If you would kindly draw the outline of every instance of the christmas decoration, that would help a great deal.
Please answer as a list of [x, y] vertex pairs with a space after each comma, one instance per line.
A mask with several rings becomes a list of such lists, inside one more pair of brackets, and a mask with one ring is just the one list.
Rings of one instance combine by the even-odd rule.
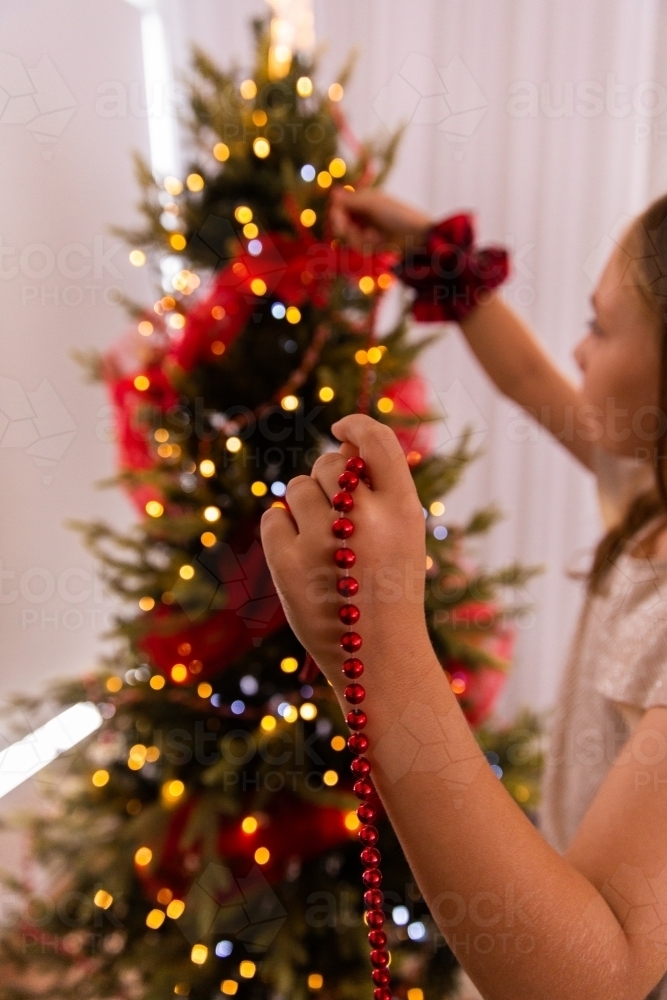
[[[57, 706], [92, 701], [104, 717], [100, 730], [50, 768], [48, 809], [27, 819], [33, 863], [7, 885], [16, 903], [0, 939], [1, 1000], [46, 996], [63, 1000], [235, 996], [246, 998], [366, 997], [429, 1000], [454, 990], [457, 962], [434, 926], [379, 802], [367, 800], [362, 671], [357, 649], [349, 515], [361, 467], [347, 469], [336, 496], [339, 582], [350, 712], [345, 722], [332, 691], [286, 623], [259, 545], [259, 518], [269, 504], [283, 504], [288, 479], [309, 472], [321, 451], [336, 447], [329, 428], [338, 418], [361, 409], [394, 428], [406, 454], [425, 512], [428, 556], [425, 606], [433, 647], [493, 769], [524, 809], [534, 809], [541, 762], [538, 719], [527, 713], [502, 730], [485, 726], [512, 659], [514, 607], [503, 604], [502, 588], [520, 585], [530, 572], [514, 565], [491, 573], [475, 568], [466, 552], [467, 539], [491, 527], [495, 510], [478, 511], [466, 525], [445, 524], [443, 497], [456, 485], [473, 453], [466, 435], [448, 455], [432, 453], [427, 388], [413, 364], [436, 334], [410, 335], [411, 292], [396, 285], [396, 251], [356, 252], [333, 238], [327, 218], [330, 188], [383, 183], [401, 134], [382, 142], [358, 143], [339, 108], [350, 66], [322, 94], [314, 84], [315, 63], [301, 54], [282, 61], [268, 22], [256, 22], [257, 62], [251, 78], [223, 72], [197, 50], [190, 87], [191, 160], [184, 178], [155, 178], [138, 158], [143, 227], [125, 235], [133, 265], [154, 267], [157, 289], [152, 306], [125, 300], [133, 324], [120, 343], [105, 355], [85, 358], [91, 373], [104, 380], [114, 405], [120, 484], [139, 513], [137, 527], [122, 535], [101, 522], [78, 526], [100, 561], [107, 586], [128, 604], [111, 632], [117, 646], [91, 675], [54, 685], [46, 694]], [[380, 337], [380, 314], [390, 288], [397, 314]], [[17, 698], [20, 719], [29, 721], [43, 701]], [[377, 838], [382, 846], [382, 892], [379, 887]], [[318, 581], [304, 581], [317, 601]]]

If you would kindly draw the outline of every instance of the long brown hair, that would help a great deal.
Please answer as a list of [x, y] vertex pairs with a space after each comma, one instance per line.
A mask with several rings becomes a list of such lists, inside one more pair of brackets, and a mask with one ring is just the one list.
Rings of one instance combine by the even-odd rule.
[[627, 275], [649, 309], [661, 322], [661, 337], [658, 412], [660, 431], [653, 450], [655, 485], [652, 489], [637, 496], [630, 505], [620, 523], [609, 530], [598, 544], [588, 576], [588, 583], [590, 591], [597, 591], [616, 558], [636, 533], [652, 519], [667, 512], [667, 195], [663, 195], [651, 203], [631, 224], [618, 244], [619, 250], [627, 255]]

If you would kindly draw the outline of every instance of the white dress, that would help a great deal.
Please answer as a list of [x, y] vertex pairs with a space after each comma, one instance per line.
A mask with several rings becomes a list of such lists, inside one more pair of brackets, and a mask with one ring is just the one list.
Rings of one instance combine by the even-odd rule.
[[[667, 560], [638, 559], [625, 550], [610, 569], [602, 593], [586, 597], [561, 681], [556, 706], [550, 722], [538, 826], [547, 841], [563, 855], [618, 752], [648, 707], [667, 704]], [[654, 483], [651, 466], [598, 451], [596, 455], [597, 483], [603, 519], [608, 527], [618, 522], [631, 498]], [[646, 1000], [667, 1000], [667, 973]], [[638, 533], [637, 538], [651, 529], [653, 522]]]

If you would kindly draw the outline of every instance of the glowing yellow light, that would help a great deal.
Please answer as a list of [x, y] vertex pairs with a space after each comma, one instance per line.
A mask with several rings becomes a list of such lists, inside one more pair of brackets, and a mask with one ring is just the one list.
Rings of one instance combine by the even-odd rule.
[[173, 233], [169, 238], [169, 242], [172, 248], [177, 251], [181, 251], [185, 249], [187, 242], [185, 238], [182, 234], [178, 233]]
[[243, 819], [241, 826], [244, 833], [249, 834], [253, 834], [258, 828], [258, 822], [256, 818], [252, 816], [248, 816]]
[[227, 439], [225, 446], [227, 450], [232, 453], [236, 453], [241, 450], [242, 444], [241, 440], [237, 436], [232, 436]]
[[394, 276], [391, 274], [386, 272], [380, 274], [377, 279], [377, 283], [380, 288], [384, 290], [388, 289], [394, 282]]
[[146, 761], [150, 763], [154, 763], [159, 759], [160, 755], [160, 751], [158, 747], [154, 746], [149, 746], [146, 751]]
[[220, 142], [215, 144], [213, 148], [213, 154], [216, 159], [220, 162], [224, 162], [229, 158], [230, 152], [229, 147], [224, 143]]
[[215, 463], [209, 459], [205, 459], [200, 462], [199, 469], [201, 475], [207, 478], [211, 477], [215, 474], [216, 470]]
[[244, 978], [253, 978], [256, 972], [256, 967], [255, 963], [249, 960], [244, 960], [240, 963], [239, 970], [239, 974]]
[[323, 775], [323, 780], [324, 784], [330, 787], [334, 786], [338, 783], [339, 777], [338, 773], [334, 770], [326, 770]]
[[344, 91], [342, 86], [338, 83], [332, 83], [328, 89], [328, 96], [331, 101], [337, 102], [341, 100], [343, 96]]
[[528, 788], [524, 785], [517, 785], [514, 790], [514, 796], [517, 801], [522, 802], [526, 802], [530, 797], [530, 792]]
[[204, 186], [204, 180], [202, 176], [196, 173], [190, 173], [186, 179], [186, 187], [192, 192], [198, 192], [202, 190]]
[[110, 776], [108, 770], [101, 769], [94, 772], [91, 779], [92, 782], [95, 787], [103, 787], [109, 782]]
[[166, 682], [163, 676], [159, 675], [155, 675], [151, 677], [149, 683], [150, 687], [154, 690], [160, 690], [164, 687]]
[[94, 901], [95, 905], [104, 910], [108, 909], [113, 904], [113, 896], [108, 892], [100, 888], [96, 893], [94, 897]]
[[325, 386], [320, 389], [318, 394], [319, 398], [322, 402], [329, 402], [334, 399], [335, 394], [334, 389], [328, 386]]
[[174, 329], [182, 329], [185, 325], [185, 317], [180, 313], [172, 313], [168, 320], [168, 325]]
[[251, 484], [250, 490], [252, 494], [257, 497], [261, 497], [267, 494], [268, 488], [265, 482], [260, 481], [256, 481]]
[[261, 720], [260, 724], [260, 728], [265, 732], [269, 732], [273, 731], [276, 727], [276, 721], [275, 717], [270, 715], [265, 715]]
[[183, 185], [181, 181], [175, 177], [169, 176], [164, 179], [164, 186], [168, 193], [174, 196], [179, 195], [183, 190]]
[[179, 799], [184, 794], [185, 786], [183, 782], [177, 779], [164, 783], [161, 790], [164, 799], [168, 802], [173, 802]]
[[248, 239], [253, 239], [258, 236], [259, 230], [255, 223], [251, 222], [244, 225], [243, 230], [243, 235]]
[[445, 506], [442, 502], [438, 501], [434, 501], [429, 508], [430, 513], [434, 516], [441, 516], [445, 511]]
[[299, 309], [295, 306], [289, 306], [286, 311], [285, 319], [291, 324], [295, 325], [300, 321], [301, 317], [301, 313]]
[[309, 721], [315, 718], [317, 714], [317, 708], [314, 704], [309, 702], [305, 702], [299, 709], [299, 713], [304, 720]]
[[341, 735], [337, 735], [332, 738], [330, 746], [336, 751], [341, 751], [345, 749], [346, 743], [345, 739]]
[[309, 988], [313, 990], [318, 990], [322, 988], [323, 984], [323, 978], [321, 974], [317, 973], [311, 973], [308, 977], [307, 983]]
[[146, 917], [146, 926], [156, 931], [164, 923], [165, 917], [164, 911], [157, 909], [152, 909]]
[[299, 405], [299, 400], [296, 396], [292, 395], [285, 395], [281, 400], [281, 406], [284, 410], [289, 411], [293, 411], [297, 409]]
[[253, 217], [252, 209], [248, 206], [244, 205], [239, 205], [235, 210], [234, 214], [237, 221], [242, 224], [246, 224], [252, 221]]
[[174, 994], [186, 997], [190, 995], [190, 990], [191, 988], [189, 983], [177, 983], [174, 987]]
[[259, 127], [263, 126], [267, 123], [268, 119], [267, 115], [265, 111], [261, 109], [255, 109], [252, 113], [251, 117], [254, 124]]
[[407, 461], [410, 466], [414, 466], [419, 464], [422, 459], [422, 454], [415, 450], [408, 452], [406, 457]]
[[145, 846], [139, 848], [134, 855], [134, 860], [137, 865], [141, 867], [145, 867], [151, 862], [153, 855], [151, 849]]
[[209, 531], [204, 531], [200, 537], [201, 543], [206, 547], [213, 547], [217, 542], [217, 538], [214, 533]]
[[240, 86], [240, 93], [243, 98], [249, 100], [254, 98], [257, 93], [257, 87], [253, 79], [245, 79]]
[[148, 596], [144, 596], [139, 599], [139, 608], [143, 611], [149, 611], [153, 609], [155, 605], [155, 601], [152, 597]]
[[305, 227], [309, 227], [313, 226], [316, 220], [316, 213], [311, 208], [306, 208], [301, 212], [300, 217], [301, 224]]
[[368, 363], [368, 356], [366, 350], [357, 350], [354, 356], [357, 363], [361, 365], [364, 365]]
[[265, 847], [259, 847], [254, 854], [254, 858], [257, 864], [261, 865], [265, 864], [269, 861], [270, 855], [269, 850]]
[[156, 500], [152, 500], [147, 502], [145, 506], [146, 513], [153, 518], [157, 518], [161, 516], [164, 512], [164, 508], [162, 504]]
[[430, 556], [426, 556], [426, 569], [429, 570], [434, 566], [433, 560]]
[[169, 433], [166, 428], [157, 428], [154, 433], [154, 439], [157, 441], [162, 443], [167, 441], [169, 437]]
[[185, 564], [179, 568], [179, 575], [182, 579], [187, 580], [194, 578], [195, 572], [194, 567], [189, 564]]
[[345, 161], [341, 157], [336, 157], [329, 163], [329, 172], [333, 177], [338, 178], [344, 176], [347, 168]]
[[203, 682], [198, 685], [197, 690], [198, 696], [206, 700], [210, 697], [213, 692], [213, 688], [208, 682]]
[[154, 329], [153, 324], [149, 321], [145, 320], [138, 323], [138, 331], [141, 335], [146, 337], [151, 335]]
[[380, 397], [377, 402], [377, 407], [380, 412], [384, 414], [388, 414], [393, 410], [394, 406], [394, 401], [387, 397]]
[[454, 678], [451, 682], [451, 687], [452, 691], [456, 694], [461, 694], [465, 691], [466, 687], [466, 681], [462, 678]]
[[167, 295], [162, 298], [160, 303], [163, 309], [167, 311], [171, 310], [175, 307], [176, 303], [175, 299], [171, 295]]
[[190, 957], [192, 962], [198, 965], [202, 965], [206, 962], [208, 955], [208, 947], [202, 944], [195, 944], [192, 948]]
[[296, 84], [296, 89], [299, 96], [303, 97], [307, 97], [311, 95], [313, 91], [313, 84], [310, 78], [306, 76], [298, 77]]
[[371, 347], [367, 352], [368, 361], [372, 364], [377, 364], [381, 360], [383, 353], [380, 348], [376, 347]]
[[167, 458], [171, 457], [172, 453], [172, 446], [169, 444], [160, 444], [157, 449], [158, 455], [163, 458]]
[[362, 825], [355, 811], [351, 811], [346, 813], [344, 820], [344, 824], [347, 829], [352, 832], [356, 831]]
[[212, 307], [211, 311], [211, 315], [213, 319], [218, 320], [222, 320], [226, 314], [226, 310], [221, 305], [217, 305]]
[[172, 891], [168, 888], [163, 888], [158, 891], [157, 896], [157, 901], [163, 905], [167, 905], [173, 897]]
[[266, 158], [270, 152], [270, 144], [266, 138], [262, 137], [257, 137], [253, 143], [253, 153], [259, 158]]
[[325, 189], [331, 186], [333, 179], [331, 175], [328, 171], [320, 171], [317, 176], [317, 182], [319, 186]]
[[130, 262], [133, 266], [138, 267], [143, 266], [146, 262], [146, 255], [143, 251], [138, 249], [135, 249], [130, 252], [129, 257]]
[[293, 723], [297, 720], [299, 716], [299, 712], [295, 706], [289, 706], [285, 711], [283, 715], [284, 720], [289, 723]]
[[178, 920], [185, 910], [185, 903], [181, 900], [176, 899], [171, 901], [167, 907], [167, 916], [171, 919]]
[[214, 355], [222, 355], [225, 351], [225, 345], [222, 341], [216, 340], [211, 343], [211, 350]]
[[142, 769], [145, 763], [145, 759], [143, 758], [130, 757], [128, 760], [127, 765], [129, 769], [134, 771], [138, 771]]
[[375, 281], [371, 276], [367, 275], [359, 279], [358, 285], [360, 289], [364, 294], [368, 294], [372, 293], [375, 287]]
[[220, 988], [221, 992], [226, 995], [233, 996], [237, 993], [239, 984], [234, 980], [227, 979], [222, 981]]
[[118, 677], [115, 676], [108, 678], [105, 685], [108, 691], [112, 693], [116, 693], [122, 689], [123, 683], [122, 679]]
[[294, 673], [298, 668], [299, 664], [297, 659], [293, 657], [286, 657], [281, 660], [280, 665], [281, 670], [286, 673]]
[[146, 759], [147, 749], [145, 745], [141, 744], [137, 744], [132, 746], [129, 752], [129, 757], [132, 759], [139, 759], [143, 761]]
[[274, 508], [287, 509], [286, 505], [283, 501], [277, 500], [271, 503], [271, 507]]
[[216, 506], [207, 506], [204, 511], [204, 518], [209, 522], [215, 522], [219, 520], [221, 515], [220, 509]]
[[171, 677], [174, 682], [178, 683], [182, 683], [187, 677], [188, 673], [187, 669], [185, 665], [180, 663], [174, 665], [171, 670]]
[[144, 375], [137, 375], [135, 378], [133, 383], [135, 388], [139, 391], [146, 391], [150, 386], [150, 380]]
[[418, 988], [410, 988], [407, 992], [407, 1000], [423, 1000], [424, 996], [422, 989]]
[[250, 287], [253, 293], [258, 296], [262, 296], [266, 294], [267, 288], [266, 283], [260, 278], [256, 278], [251, 281]]

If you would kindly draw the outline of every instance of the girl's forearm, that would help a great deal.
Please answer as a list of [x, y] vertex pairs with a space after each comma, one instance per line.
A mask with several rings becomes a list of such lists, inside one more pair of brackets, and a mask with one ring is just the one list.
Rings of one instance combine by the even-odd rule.
[[460, 324], [469, 346], [498, 389], [525, 409], [586, 465], [591, 468], [591, 451], [590, 430], [586, 425], [578, 391], [556, 366], [527, 325], [502, 299], [498, 293], [493, 293], [473, 310]]
[[366, 675], [369, 752], [376, 787], [432, 915], [452, 951], [487, 1000], [628, 1000], [635, 995], [627, 988], [630, 978], [627, 941], [616, 916], [593, 884], [547, 844], [494, 774], [477, 744], [431, 647], [413, 648], [406, 641], [403, 653], [384, 651], [381, 665], [369, 664]]

